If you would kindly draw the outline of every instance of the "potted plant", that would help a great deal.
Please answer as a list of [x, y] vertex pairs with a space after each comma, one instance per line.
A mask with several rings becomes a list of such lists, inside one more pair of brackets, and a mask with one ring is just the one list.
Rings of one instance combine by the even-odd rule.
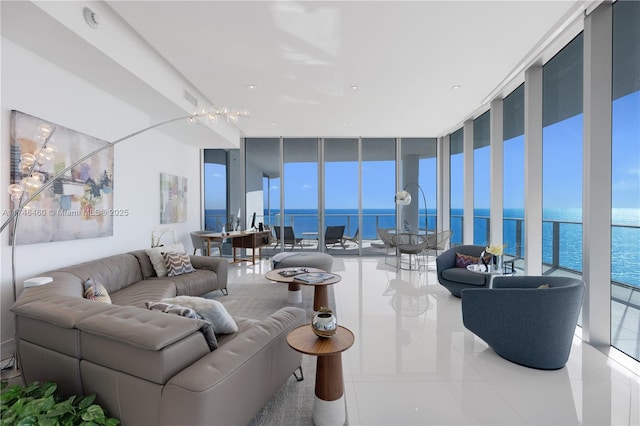
[[84, 396], [72, 396], [65, 400], [54, 393], [58, 386], [52, 382], [43, 383], [34, 382], [26, 386], [14, 385], [9, 387], [7, 381], [2, 381], [2, 390], [0, 412], [0, 424], [25, 425], [67, 425], [71, 426], [80, 425], [99, 425], [114, 426], [119, 425], [120, 421], [114, 418], [108, 418], [101, 406], [94, 404], [95, 394]]

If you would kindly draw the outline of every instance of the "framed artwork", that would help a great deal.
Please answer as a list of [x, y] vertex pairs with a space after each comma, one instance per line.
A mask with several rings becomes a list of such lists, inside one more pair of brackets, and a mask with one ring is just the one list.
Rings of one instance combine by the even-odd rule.
[[161, 208], [160, 223], [163, 224], [185, 222], [187, 209], [187, 178], [164, 173], [160, 173]]
[[[17, 229], [14, 225], [11, 235], [12, 243], [16, 245], [113, 236], [113, 172], [114, 162], [113, 149], [105, 149], [82, 162], [59, 177], [47, 188], [29, 203], [18, 219]], [[27, 174], [20, 168], [21, 156], [36, 153], [41, 146], [41, 142], [35, 140], [38, 126], [45, 123], [55, 130], [49, 143], [54, 149], [53, 159], [38, 164], [38, 171], [43, 174], [45, 183], [53, 178], [63, 170], [87, 155], [109, 143], [105, 141], [18, 111], [12, 110], [10, 122], [10, 183], [19, 183]]]

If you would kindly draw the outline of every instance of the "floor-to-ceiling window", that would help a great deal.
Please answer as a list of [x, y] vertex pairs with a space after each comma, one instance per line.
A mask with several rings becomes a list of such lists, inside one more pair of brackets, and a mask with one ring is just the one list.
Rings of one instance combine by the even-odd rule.
[[352, 238], [353, 243], [359, 241], [358, 209], [359, 203], [359, 178], [358, 139], [354, 138], [326, 138], [324, 142], [324, 218], [326, 226], [345, 226], [344, 235]]
[[219, 231], [228, 222], [227, 199], [227, 173], [228, 151], [221, 149], [204, 149], [204, 180], [203, 184], [204, 188], [204, 230]]
[[436, 204], [437, 195], [436, 144], [436, 138], [401, 138], [401, 186], [407, 190], [412, 196], [411, 204], [402, 208], [401, 214], [402, 222], [407, 221], [410, 230], [414, 231], [427, 229], [435, 232], [437, 215]]
[[581, 33], [543, 66], [543, 257], [543, 273], [552, 273], [560, 268], [577, 272], [582, 272], [582, 187], [583, 101], [583, 37]]
[[318, 232], [318, 140], [314, 138], [284, 138], [284, 167], [283, 171], [284, 209], [284, 224], [293, 227], [295, 238], [302, 238]]
[[363, 239], [377, 240], [376, 228], [396, 228], [395, 204], [394, 200], [396, 183], [396, 169], [395, 138], [363, 138], [362, 143], [362, 220], [363, 224], [362, 235]]
[[461, 128], [450, 135], [450, 227], [452, 231], [451, 244], [462, 244], [463, 240], [463, 225], [464, 203], [464, 187], [463, 183], [464, 175], [463, 142], [463, 129]]
[[280, 143], [279, 138], [246, 138], [245, 143], [245, 176], [246, 198], [246, 210], [248, 218], [252, 215], [256, 211], [256, 221], [272, 226], [276, 224], [280, 213]]
[[519, 259], [524, 259], [524, 210], [525, 206], [524, 193], [524, 163], [524, 83], [503, 99], [503, 241], [506, 246], [504, 250], [506, 255]]
[[490, 238], [490, 172], [491, 168], [490, 153], [490, 111], [487, 111], [473, 121], [473, 141], [474, 151], [473, 150], [474, 165], [474, 244], [487, 246], [491, 243]]
[[611, 273], [611, 337], [613, 346], [633, 357], [640, 359], [640, 251], [640, 2], [618, 1], [613, 6], [613, 49], [612, 154]]

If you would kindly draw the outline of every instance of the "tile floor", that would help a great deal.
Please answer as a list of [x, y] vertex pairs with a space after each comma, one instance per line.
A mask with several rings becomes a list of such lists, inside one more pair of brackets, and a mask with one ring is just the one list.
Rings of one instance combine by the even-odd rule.
[[[342, 281], [335, 286], [336, 308], [339, 323], [351, 329], [356, 337], [355, 345], [343, 354], [345, 390], [350, 425], [640, 425], [640, 365], [625, 356], [620, 357], [624, 365], [583, 342], [576, 336], [569, 360], [565, 368], [554, 371], [541, 371], [516, 365], [499, 357], [481, 340], [465, 329], [462, 323], [459, 300], [438, 284], [434, 270], [423, 275], [386, 266], [382, 257], [339, 257], [335, 256], [334, 271], [342, 276]], [[230, 282], [254, 282], [269, 269], [267, 259], [257, 266], [231, 266]]]

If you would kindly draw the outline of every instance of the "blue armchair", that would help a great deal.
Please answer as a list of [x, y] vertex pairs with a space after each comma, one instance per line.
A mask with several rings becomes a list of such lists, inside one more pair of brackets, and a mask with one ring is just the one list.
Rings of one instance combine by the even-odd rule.
[[488, 287], [491, 281], [491, 277], [485, 274], [481, 274], [469, 271], [465, 268], [456, 268], [456, 253], [477, 257], [479, 258], [481, 254], [486, 248], [485, 246], [475, 245], [460, 245], [452, 247], [444, 252], [436, 258], [437, 276], [439, 283], [450, 291], [452, 295], [459, 298], [463, 289], [471, 287], [478, 288], [483, 288]]
[[[493, 289], [483, 289], [467, 288], [462, 290], [462, 313], [464, 326], [486, 342], [500, 356], [512, 362], [529, 367], [548, 370], [559, 369], [565, 365], [568, 359], [575, 330], [583, 299], [585, 286], [583, 281], [575, 278], [548, 276], [524, 276], [520, 277], [494, 277]], [[544, 284], [548, 284], [550, 288], [538, 288]]]

